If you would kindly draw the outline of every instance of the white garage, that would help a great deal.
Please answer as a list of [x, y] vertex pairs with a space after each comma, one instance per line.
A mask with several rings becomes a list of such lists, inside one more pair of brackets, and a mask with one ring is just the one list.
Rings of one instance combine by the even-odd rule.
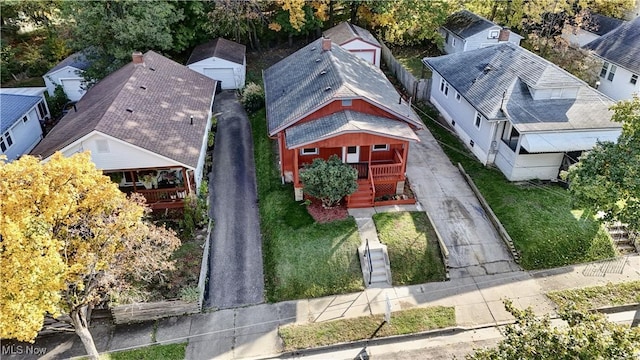
[[91, 64], [83, 52], [78, 52], [71, 55], [59, 63], [45, 74], [43, 77], [48, 94], [52, 96], [57, 85], [62, 86], [65, 93], [70, 101], [78, 101], [86, 92], [84, 81], [82, 74]]
[[222, 38], [218, 38], [207, 43], [199, 45], [194, 49], [187, 63], [187, 67], [208, 77], [219, 81], [222, 89], [240, 89], [245, 86], [246, 70], [246, 46]]
[[333, 43], [337, 44], [343, 48], [376, 66], [380, 68], [381, 45], [373, 35], [367, 30], [347, 22], [343, 22], [323, 32], [324, 37], [331, 39]]

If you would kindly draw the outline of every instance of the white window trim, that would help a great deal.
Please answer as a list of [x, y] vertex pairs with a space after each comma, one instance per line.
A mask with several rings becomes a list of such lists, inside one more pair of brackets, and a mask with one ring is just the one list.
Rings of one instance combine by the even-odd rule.
[[461, 100], [461, 96], [459, 92], [458, 94], [457, 90], [455, 94], [455, 98], [460, 104]]
[[[476, 111], [474, 119], [474, 125], [478, 130], [481, 128], [482, 122], [482, 118], [483, 118], [481, 114], [480, 113]], [[479, 118], [479, 122], [478, 120]]]
[[452, 44], [451, 44], [454, 48], [456, 45], [456, 41], [455, 37], [452, 37]]
[[[301, 148], [300, 151], [300, 155], [318, 155], [319, 153], [319, 148], [315, 147], [316, 148]], [[304, 151], [309, 149], [313, 149], [315, 151], [311, 152], [306, 152]]]
[[[389, 149], [389, 144], [376, 144], [372, 145], [372, 150], [373, 152], [378, 151], [388, 151]], [[376, 146], [385, 146], [385, 148], [380, 148], [376, 149]]]
[[29, 120], [29, 118], [26, 114], [22, 119], [23, 123], [27, 123]]
[[631, 78], [630, 79], [630, 83], [634, 85], [637, 85], [639, 79], [639, 75], [636, 74], [632, 74]]
[[441, 93], [447, 98], [448, 98], [449, 89], [449, 85], [447, 81], [443, 78], [441, 78], [440, 89]]
[[[7, 149], [3, 150], [0, 148], [3, 152], [9, 150], [15, 143], [14, 138], [13, 140], [13, 135], [9, 129], [4, 133], [0, 135], [0, 142], [4, 144], [6, 148]], [[10, 145], [8, 140], [7, 142], [7, 139], [11, 140], [11, 144]]]
[[618, 67], [612, 64], [611, 65], [609, 68], [609, 71], [607, 75], [607, 80], [609, 81], [613, 81], [614, 79], [617, 68]]

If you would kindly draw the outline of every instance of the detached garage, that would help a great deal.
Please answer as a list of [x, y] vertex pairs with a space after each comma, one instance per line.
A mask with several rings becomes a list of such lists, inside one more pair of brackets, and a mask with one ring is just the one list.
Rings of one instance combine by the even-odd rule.
[[343, 22], [323, 32], [324, 37], [331, 39], [335, 43], [345, 49], [379, 68], [380, 67], [381, 45], [378, 41], [368, 30], [346, 22]]
[[63, 89], [70, 101], [78, 101], [86, 93], [86, 89], [84, 83], [83, 73], [91, 64], [83, 52], [78, 52], [71, 55], [59, 63], [45, 74], [43, 77], [49, 95], [53, 96], [56, 86], [60, 85]]
[[187, 67], [208, 77], [220, 81], [222, 89], [240, 89], [245, 86], [246, 68], [246, 46], [222, 38], [218, 38], [207, 43], [199, 45], [195, 48], [187, 62]]

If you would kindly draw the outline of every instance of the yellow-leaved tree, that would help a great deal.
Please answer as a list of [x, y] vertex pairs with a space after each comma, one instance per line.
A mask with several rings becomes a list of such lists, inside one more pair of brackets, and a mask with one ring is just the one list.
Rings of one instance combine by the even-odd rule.
[[0, 263], [2, 267], [0, 274], [0, 338], [10, 338], [22, 341], [33, 341], [42, 327], [45, 315], [59, 316], [67, 313], [75, 331], [82, 341], [89, 356], [98, 359], [98, 353], [88, 328], [90, 309], [111, 289], [136, 281], [144, 281], [174, 267], [169, 257], [181, 243], [174, 232], [147, 222], [145, 218], [148, 209], [140, 196], [128, 197], [92, 163], [88, 153], [79, 153], [67, 158], [58, 153], [45, 163], [28, 155], [9, 163], [0, 160]]

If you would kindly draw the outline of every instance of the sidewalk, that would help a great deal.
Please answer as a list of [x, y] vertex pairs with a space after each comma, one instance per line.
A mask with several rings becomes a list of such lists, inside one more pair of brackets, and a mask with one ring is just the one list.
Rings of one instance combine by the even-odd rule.
[[[124, 350], [155, 344], [162, 344], [188, 341], [187, 359], [234, 359], [267, 357], [276, 355], [281, 352], [283, 347], [277, 332], [279, 325], [302, 324], [385, 313], [385, 294], [392, 300], [393, 311], [415, 307], [426, 307], [440, 305], [455, 307], [457, 325], [461, 327], [491, 326], [512, 320], [503, 307], [501, 299], [510, 298], [519, 307], [532, 306], [538, 315], [554, 313], [554, 306], [545, 298], [544, 293], [550, 291], [636, 280], [640, 280], [640, 256], [636, 255], [604, 262], [578, 265], [548, 270], [528, 272], [522, 271], [454, 279], [444, 282], [379, 289], [368, 289], [357, 293], [252, 306], [160, 320], [156, 322], [121, 326], [95, 325], [91, 328], [100, 352]], [[38, 338], [33, 347], [46, 348], [46, 355], [40, 359], [57, 359], [85, 355], [84, 348], [75, 334]], [[24, 354], [12, 356], [4, 354], [2, 359], [35, 359]]]

